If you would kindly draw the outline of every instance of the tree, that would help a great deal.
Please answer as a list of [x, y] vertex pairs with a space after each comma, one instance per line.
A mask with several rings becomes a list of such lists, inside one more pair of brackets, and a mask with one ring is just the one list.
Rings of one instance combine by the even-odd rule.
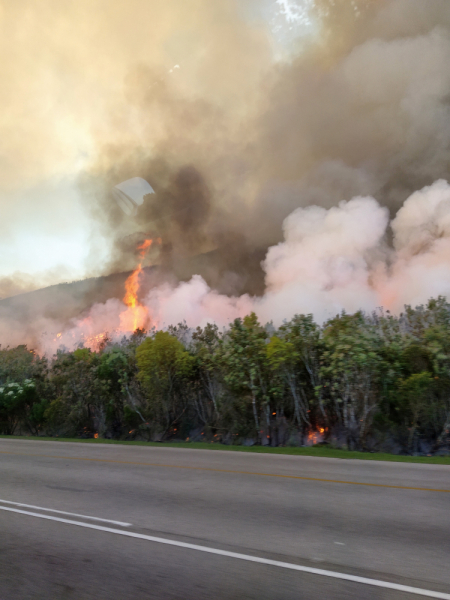
[[367, 431], [379, 400], [379, 384], [382, 371], [382, 351], [383, 342], [375, 327], [366, 321], [363, 313], [359, 312], [352, 316], [343, 314], [327, 322], [324, 329], [324, 340], [325, 348], [321, 370], [322, 375], [328, 382], [330, 394], [335, 403], [335, 409], [339, 422], [344, 428], [349, 448], [364, 448]]
[[[192, 339], [193, 339], [192, 348], [196, 361], [196, 371], [198, 376], [200, 387], [203, 393], [199, 393], [199, 407], [197, 411], [198, 416], [204, 425], [217, 423], [221, 416], [219, 408], [220, 399], [223, 393], [221, 366], [220, 356], [221, 338], [216, 324], [207, 324], [203, 329], [199, 327], [193, 332]], [[209, 407], [213, 407], [211, 411]]]
[[0, 349], [0, 385], [10, 382], [20, 382], [32, 377], [33, 363], [37, 359], [34, 352], [30, 350], [25, 345], [21, 345], [14, 348], [8, 348]]
[[35, 384], [31, 379], [27, 379], [20, 383], [8, 383], [0, 388], [0, 428], [2, 432], [8, 435], [13, 435], [20, 420], [26, 418], [27, 412], [27, 406], [32, 405], [35, 395]]
[[23, 345], [14, 348], [0, 349], [0, 387], [4, 389], [3, 400], [0, 400], [2, 406], [0, 420], [2, 421], [4, 430], [14, 432], [19, 424], [28, 428], [30, 432], [37, 435], [45, 421], [44, 414], [47, 404], [46, 396], [51, 396], [51, 386], [48, 380], [48, 364], [46, 358], [41, 358], [32, 350], [28, 350], [27, 346]]
[[258, 437], [261, 433], [260, 426], [260, 412], [264, 413], [267, 426], [270, 427], [269, 367], [266, 349], [267, 333], [259, 323], [256, 314], [252, 313], [243, 319], [236, 319], [231, 326], [225, 337], [222, 349], [222, 360], [225, 368], [224, 381], [233, 393], [237, 395], [244, 402], [241, 406], [244, 410], [249, 399], [251, 404], [255, 429]]
[[342, 314], [319, 327], [311, 315], [297, 315], [276, 330], [271, 323], [263, 327], [254, 313], [236, 320], [222, 334], [214, 324], [192, 330], [184, 322], [165, 331], [139, 331], [118, 341], [107, 338], [94, 351], [84, 348], [59, 353], [50, 362], [25, 346], [0, 349], [0, 432], [11, 434], [29, 431], [37, 435], [44, 430], [53, 434], [109, 437], [158, 435], [183, 437], [194, 429], [208, 437], [209, 431], [229, 440], [234, 436], [251, 436], [274, 443], [284, 443], [288, 431], [325, 427], [338, 441], [343, 431], [348, 448], [366, 448], [369, 431], [379, 440], [392, 438], [402, 443], [406, 452], [436, 451], [450, 444], [450, 305], [441, 297], [414, 308], [407, 306], [399, 318], [380, 309], [371, 314]]
[[194, 368], [194, 360], [178, 339], [167, 332], [159, 331], [153, 336], [146, 338], [136, 350], [136, 360], [139, 371], [137, 375], [148, 395], [149, 413], [152, 419], [162, 425], [164, 433], [179, 422], [187, 407], [186, 400], [189, 393], [189, 380]]
[[63, 431], [91, 436], [94, 432], [104, 434], [106, 424], [105, 403], [108, 387], [98, 376], [98, 368], [100, 361], [100, 355], [86, 348], [80, 348], [71, 353], [59, 353], [52, 367], [51, 377], [55, 390], [55, 399], [59, 402], [57, 411], [52, 413], [58, 415], [60, 420], [64, 414], [64, 419], [60, 422], [60, 426]]
[[[321, 366], [323, 350], [322, 332], [320, 327], [315, 323], [311, 314], [309, 315], [295, 315], [292, 320], [280, 327], [279, 334], [292, 347], [292, 357], [296, 362], [298, 389], [303, 401], [304, 411], [310, 410], [316, 405], [315, 400], [317, 397], [319, 413], [315, 418], [323, 421], [324, 426], [329, 423], [329, 416], [326, 412], [324, 402]], [[308, 415], [307, 421], [310, 426], [310, 419]]]
[[409, 422], [407, 424], [409, 432], [408, 439], [408, 450], [411, 452], [417, 452], [417, 439], [418, 427], [421, 419], [427, 416], [432, 401], [434, 380], [430, 372], [422, 372], [413, 374], [405, 380], [400, 381], [399, 387], [400, 399], [404, 403], [403, 410], [403, 414]]
[[124, 424], [130, 427], [137, 428], [146, 422], [142, 413], [145, 409], [145, 401], [139, 383], [136, 378], [137, 372], [137, 367], [135, 358], [136, 340], [132, 338], [119, 345], [106, 348], [100, 357], [97, 373], [100, 380], [104, 382], [106, 389], [106, 401], [105, 412], [106, 422], [110, 429], [110, 434], [115, 436], [120, 435]]
[[282, 395], [285, 389], [292, 398], [294, 407], [294, 418], [297, 422], [298, 426], [310, 426], [309, 411], [309, 403], [304, 390], [304, 382], [302, 379], [302, 373], [300, 357], [295, 345], [291, 342], [274, 334], [267, 345], [267, 354], [268, 362], [273, 372], [274, 380], [277, 381], [277, 374], [284, 384], [279, 391], [277, 395]]
[[434, 387], [436, 388], [439, 399], [437, 410], [438, 432], [436, 443], [437, 448], [450, 440], [450, 333], [450, 324], [441, 322], [429, 328], [424, 335], [424, 341], [430, 357], [434, 373]]

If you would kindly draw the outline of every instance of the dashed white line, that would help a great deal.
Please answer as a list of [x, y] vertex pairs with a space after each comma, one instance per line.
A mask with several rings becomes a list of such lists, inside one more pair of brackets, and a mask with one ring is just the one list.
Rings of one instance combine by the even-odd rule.
[[48, 512], [52, 512], [81, 518], [86, 519], [110, 523], [116, 525], [127, 527], [131, 526], [133, 524], [112, 520], [91, 516], [85, 515], [53, 509], [32, 505], [4, 500], [0, 498], [0, 503], [10, 504], [11, 505], [34, 509]]
[[322, 576], [398, 591], [441, 600], [450, 600], [450, 594], [408, 586], [362, 577], [289, 563], [243, 554], [162, 538], [92, 524], [76, 521], [0, 506], [0, 510], [12, 512], [86, 528], [163, 544], [247, 561]]

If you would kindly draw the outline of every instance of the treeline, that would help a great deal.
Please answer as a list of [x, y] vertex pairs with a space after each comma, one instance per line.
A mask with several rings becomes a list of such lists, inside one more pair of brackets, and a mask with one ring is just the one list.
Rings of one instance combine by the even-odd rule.
[[450, 305], [441, 297], [415, 309], [409, 307], [398, 317], [381, 310], [369, 315], [361, 313], [339, 315], [320, 326], [310, 316], [298, 315], [277, 329], [271, 324], [262, 326], [254, 314], [235, 320], [224, 332], [209, 323], [205, 328], [190, 329], [184, 323], [162, 331], [138, 331], [117, 343], [106, 339], [96, 353], [84, 347], [71, 352], [61, 350], [50, 360], [23, 346], [0, 349], [0, 433], [155, 440], [162, 441], [170, 439], [241, 444], [298, 445], [320, 443], [352, 449], [389, 451], [400, 453], [446, 453], [450, 447]]

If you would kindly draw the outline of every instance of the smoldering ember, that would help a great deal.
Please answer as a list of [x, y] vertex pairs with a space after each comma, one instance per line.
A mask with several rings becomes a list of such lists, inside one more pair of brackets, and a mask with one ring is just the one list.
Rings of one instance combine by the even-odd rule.
[[[3, 242], [0, 287], [0, 433], [144, 440], [203, 440], [228, 444], [297, 445], [325, 444], [341, 448], [419, 454], [450, 452], [450, 198], [449, 171], [450, 8], [447, 0], [318, 0], [301, 5], [275, 1], [269, 20], [251, 0], [245, 12], [237, 2], [196, 0], [197, 9], [186, 14], [178, 0], [153, 2], [151, 12], [144, 1], [116, 2], [116, 11], [106, 12], [81, 2], [90, 15], [87, 30], [83, 10], [68, 6], [63, 19], [51, 0], [45, 0], [53, 19], [46, 22], [39, 8], [29, 3], [27, 21], [16, 18], [19, 8], [8, 8], [8, 65], [2, 65], [5, 85], [0, 101], [5, 107], [15, 95], [24, 104], [29, 95], [21, 83], [26, 74], [41, 118], [28, 118], [10, 106], [10, 125], [0, 124], [6, 145], [0, 175]], [[72, 93], [61, 96], [59, 67], [51, 57], [53, 44], [67, 63]], [[166, 24], [160, 32], [143, 35], [147, 21], [125, 18], [133, 12]], [[37, 66], [31, 74], [23, 61], [24, 44]]]

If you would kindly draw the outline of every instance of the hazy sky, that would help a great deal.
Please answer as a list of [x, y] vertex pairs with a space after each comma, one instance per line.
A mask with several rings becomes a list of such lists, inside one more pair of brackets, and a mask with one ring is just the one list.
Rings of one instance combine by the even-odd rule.
[[[146, 59], [144, 37], [154, 33], [149, 21], [148, 33], [131, 4], [125, 37], [135, 30], [135, 37], [114, 40], [114, 36], [120, 35], [120, 22], [114, 22], [123, 19], [122, 0], [106, 3], [112, 25], [109, 32], [90, 20], [89, 7], [102, 4], [102, 0], [91, 3], [68, 2], [61, 11], [61, 5], [50, 0], [37, 4], [31, 1], [0, 0], [0, 21], [2, 56], [7, 57], [0, 68], [0, 76], [5, 83], [0, 98], [0, 280], [22, 272], [24, 289], [34, 286], [25, 275], [37, 276], [39, 285], [81, 278], [88, 267], [92, 272], [92, 252], [88, 254], [92, 241], [96, 242], [98, 264], [102, 263], [102, 240], [86, 209], [76, 185], [76, 175], [91, 159], [92, 137], [98, 135], [100, 129], [109, 126], [101, 118], [112, 96], [123, 94], [123, 81], [120, 76], [134, 61], [142, 64]], [[309, 0], [267, 0], [256, 2], [250, 0], [242, 6], [248, 10], [244, 19], [265, 22], [273, 39], [272, 54], [281, 56], [295, 38], [307, 30], [306, 10]], [[183, 56], [177, 56], [176, 28], [164, 39], [165, 29], [171, 26], [161, 21], [161, 40], [166, 56], [183, 67]], [[129, 129], [139, 130], [130, 108]], [[0, 297], [8, 294], [8, 286], [0, 286]], [[75, 22], [75, 37], [70, 23]], [[109, 54], [103, 61], [102, 51]], [[150, 17], [142, 14], [143, 22]]]

